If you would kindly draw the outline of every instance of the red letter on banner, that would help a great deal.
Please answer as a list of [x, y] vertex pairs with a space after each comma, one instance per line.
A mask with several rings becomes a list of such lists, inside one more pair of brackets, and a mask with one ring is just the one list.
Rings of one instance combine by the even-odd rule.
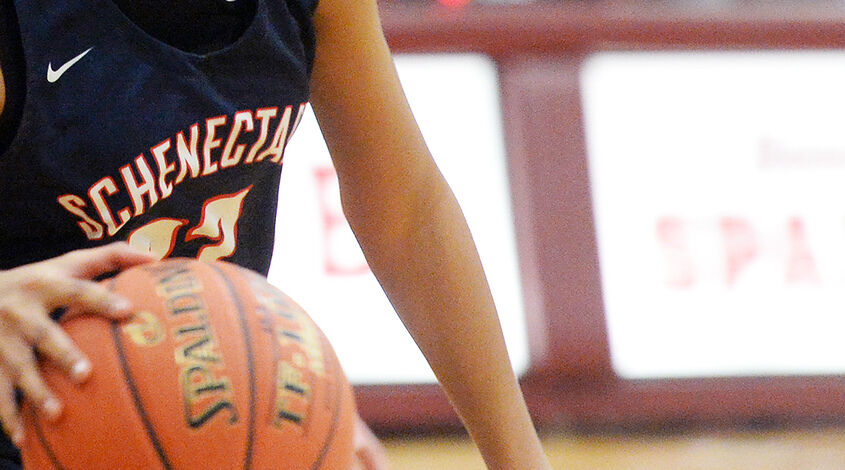
[[330, 167], [315, 168], [314, 173], [317, 186], [320, 212], [323, 225], [323, 252], [324, 268], [327, 275], [332, 276], [351, 276], [365, 274], [370, 271], [365, 259], [360, 256], [353, 256], [350, 260], [349, 252], [344, 252], [343, 247], [352, 246], [357, 246], [357, 244], [332, 243], [343, 237], [350, 236], [347, 222], [334, 198], [337, 185], [337, 178], [334, 169]]

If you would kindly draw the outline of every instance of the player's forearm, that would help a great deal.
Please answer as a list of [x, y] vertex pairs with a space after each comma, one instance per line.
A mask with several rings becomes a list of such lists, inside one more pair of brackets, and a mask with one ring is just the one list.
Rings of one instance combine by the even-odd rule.
[[[369, 218], [356, 226], [354, 215], [351, 221], [371, 265], [401, 318], [423, 352], [481, 451], [489, 467], [496, 469], [533, 469], [548, 468], [528, 414], [509, 361], [493, 301], [473, 242], [461, 212], [451, 192], [436, 170], [432, 168], [432, 174], [426, 175], [426, 184], [415, 190], [406, 187], [399, 197], [407, 211], [383, 210], [375, 206], [369, 209], [382, 215], [380, 222]], [[378, 206], [379, 201], [370, 199], [369, 204]]]
[[368, 260], [400, 316], [422, 350], [479, 447], [490, 468], [522, 470], [548, 468], [509, 363], [493, 303], [474, 246], [460, 210], [430, 156], [403, 93], [378, 21], [376, 1], [321, 0], [315, 15], [317, 47], [312, 76], [312, 103], [338, 172], [344, 208]]

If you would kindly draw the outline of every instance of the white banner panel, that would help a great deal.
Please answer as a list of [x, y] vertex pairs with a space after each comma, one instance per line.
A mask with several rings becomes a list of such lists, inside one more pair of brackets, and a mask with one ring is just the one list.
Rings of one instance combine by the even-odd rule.
[[792, 374], [840, 374], [845, 370], [845, 165], [845, 52], [636, 52], [596, 54], [587, 61], [582, 78], [589, 162], [597, 227], [603, 291], [614, 367], [621, 376], [631, 378]]
[[[336, 177], [318, 126], [309, 108], [286, 152], [279, 202], [276, 247], [269, 275], [270, 281], [303, 305], [331, 340], [352, 383], [402, 383], [435, 381], [434, 375], [396, 315], [369, 269], [341, 212]], [[512, 361], [517, 372], [523, 372], [528, 366], [528, 350], [502, 130], [497, 71], [494, 63], [484, 56], [463, 54], [405, 55], [396, 58], [397, 68], [411, 106], [436, 161], [462, 206], [475, 239], [494, 294]]]

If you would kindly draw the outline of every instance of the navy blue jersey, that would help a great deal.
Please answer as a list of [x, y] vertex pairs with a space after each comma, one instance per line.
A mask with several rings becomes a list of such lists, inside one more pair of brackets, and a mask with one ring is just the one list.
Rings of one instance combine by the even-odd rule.
[[235, 43], [204, 54], [183, 51], [152, 36], [128, 19], [111, 0], [16, 0], [26, 68], [26, 92], [21, 121], [10, 147], [0, 158], [0, 269], [51, 257], [74, 249], [124, 240], [162, 256], [190, 256], [206, 260], [225, 259], [266, 274], [272, 251], [278, 185], [285, 145], [295, 129], [308, 98], [308, 83], [314, 50], [314, 36], [311, 18], [317, 0], [258, 0], [253, 19]]

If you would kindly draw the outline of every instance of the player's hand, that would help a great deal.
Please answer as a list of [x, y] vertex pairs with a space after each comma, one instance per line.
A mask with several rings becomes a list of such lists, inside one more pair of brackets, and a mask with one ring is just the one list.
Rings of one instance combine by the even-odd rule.
[[355, 419], [354, 436], [354, 447], [353, 470], [389, 470], [390, 466], [384, 448], [378, 439], [360, 417], [356, 415]]
[[15, 387], [49, 419], [58, 419], [62, 405], [46, 386], [39, 373], [35, 352], [59, 366], [74, 382], [81, 383], [90, 376], [91, 363], [50, 316], [50, 312], [58, 308], [67, 308], [69, 312], [88, 313], [121, 320], [130, 315], [130, 305], [127, 300], [93, 281], [97, 276], [155, 260], [150, 254], [138, 251], [122, 241], [97, 248], [74, 251], [58, 257], [0, 272], [0, 420], [4, 429], [17, 446], [23, 441], [23, 427], [15, 398]]

